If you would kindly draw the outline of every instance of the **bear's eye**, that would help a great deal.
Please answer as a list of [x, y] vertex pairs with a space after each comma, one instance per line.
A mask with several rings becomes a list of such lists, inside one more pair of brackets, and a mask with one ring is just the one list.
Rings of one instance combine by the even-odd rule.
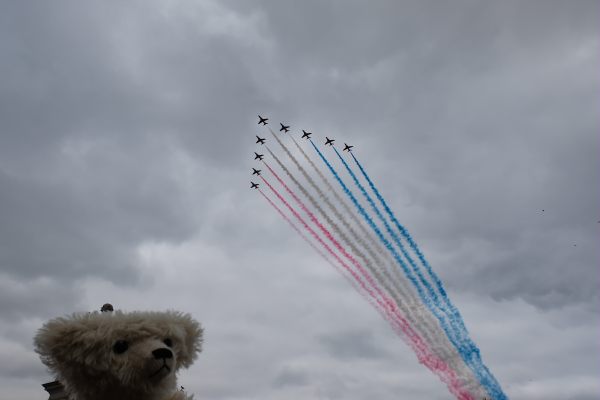
[[171, 347], [172, 347], [173, 344], [171, 339], [169, 338], [165, 338], [163, 342], [166, 346]]
[[115, 342], [113, 346], [113, 351], [117, 354], [121, 354], [128, 350], [128, 342], [124, 340], [119, 340]]

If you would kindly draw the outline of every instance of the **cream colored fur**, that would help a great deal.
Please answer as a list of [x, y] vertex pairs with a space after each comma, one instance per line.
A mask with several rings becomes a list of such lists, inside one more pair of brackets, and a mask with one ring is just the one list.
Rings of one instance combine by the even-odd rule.
[[180, 400], [189, 398], [182, 392], [177, 391], [176, 374], [179, 369], [189, 367], [201, 350], [203, 328], [190, 315], [173, 311], [161, 312], [134, 312], [128, 313], [116, 312], [77, 314], [49, 321], [41, 328], [35, 338], [35, 348], [42, 361], [62, 382], [73, 400]]

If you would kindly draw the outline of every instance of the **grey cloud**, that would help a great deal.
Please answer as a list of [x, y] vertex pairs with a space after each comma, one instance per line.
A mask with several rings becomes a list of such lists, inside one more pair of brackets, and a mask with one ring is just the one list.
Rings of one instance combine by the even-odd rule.
[[45, 368], [39, 361], [38, 357], [27, 349], [14, 349], [16, 348], [4, 349], [0, 348], [0, 354], [3, 360], [7, 361], [0, 366], [0, 376], [13, 380], [21, 380], [23, 379], [34, 380], [37, 385], [41, 385], [46, 377]]
[[1, 278], [0, 283], [0, 321], [7, 324], [17, 323], [22, 319], [41, 318], [45, 318], [50, 315], [60, 315], [69, 313], [76, 309], [81, 295], [81, 290], [70, 285], [65, 285], [65, 282], [55, 278], [38, 278], [33, 280], [23, 281], [12, 279], [4, 275], [0, 275]]
[[277, 388], [287, 386], [304, 386], [309, 382], [309, 378], [307, 373], [303, 371], [294, 370], [289, 368], [285, 368], [276, 376], [273, 382], [273, 386]]
[[[254, 118], [254, 110], [243, 113], [231, 110], [255, 107], [256, 102], [264, 102], [259, 91], [261, 82], [255, 80], [245, 66], [253, 67], [248, 58], [255, 52], [253, 43], [244, 44], [224, 35], [210, 34], [203, 30], [205, 23], [187, 19], [185, 10], [176, 10], [178, 22], [157, 14], [152, 18], [132, 22], [135, 16], [146, 9], [146, 4], [141, 2], [119, 7], [120, 13], [113, 14], [109, 4], [82, 5], [73, 1], [70, 5], [41, 5], [42, 9], [4, 5], [5, 30], [1, 44], [4, 55], [1, 69], [11, 78], [4, 80], [3, 115], [5, 133], [2, 137], [3, 158], [17, 165], [33, 163], [55, 151], [62, 138], [89, 135], [108, 136], [132, 144], [156, 134], [171, 134], [192, 153], [220, 163], [240, 157], [239, 141], [233, 139], [248, 129], [248, 113]], [[111, 25], [110, 33], [104, 29]], [[36, 25], [35, 30], [26, 24]]]
[[[539, 382], [563, 382], [548, 360], [558, 358], [583, 381], [595, 367], [586, 358], [586, 369], [577, 367], [586, 353], [598, 353], [591, 335], [551, 336], [536, 349], [512, 350], [520, 343], [537, 342], [541, 334], [520, 321], [534, 316], [517, 312], [531, 304], [543, 311], [535, 321], [553, 334], [573, 324], [586, 333], [590, 331], [588, 311], [597, 309], [598, 222], [600, 200], [598, 134], [598, 1], [489, 2], [459, 1], [448, 4], [432, 1], [327, 2], [229, 1], [220, 2], [5, 2], [0, 5], [0, 255], [2, 345], [31, 335], [40, 321], [97, 301], [78, 288], [90, 279], [116, 284], [101, 286], [94, 295], [131, 297], [131, 307], [160, 281], [183, 306], [214, 310], [207, 321], [244, 343], [260, 325], [276, 338], [286, 334], [305, 344], [275, 349], [275, 339], [261, 344], [274, 365], [295, 365], [270, 371], [251, 371], [257, 351], [217, 340], [207, 343], [207, 358], [216, 371], [197, 385], [220, 398], [342, 397], [347, 398], [442, 398], [446, 391], [408, 373], [417, 361], [390, 356], [392, 344], [379, 342], [380, 333], [344, 323], [303, 308], [290, 312], [285, 297], [271, 299], [281, 291], [301, 298], [313, 295], [315, 281], [321, 284], [322, 303], [339, 302], [348, 288], [344, 281], [310, 269], [320, 262], [275, 212], [248, 185], [258, 113], [292, 124], [293, 135], [303, 128], [314, 132], [318, 142], [326, 135], [351, 144], [400, 218], [455, 296], [472, 296], [473, 302], [489, 302], [490, 315], [502, 316], [502, 326], [487, 334], [488, 316], [475, 315], [465, 321], [475, 334], [483, 332], [492, 365], [523, 399], [549, 393], [511, 373], [518, 357], [539, 356], [528, 368]], [[176, 271], [183, 274], [186, 257], [139, 259], [140, 244], [156, 243], [156, 253], [170, 247], [178, 255], [194, 239], [215, 250], [216, 256], [192, 257], [195, 269], [185, 270], [185, 283], [202, 280], [185, 300], [180, 277], [171, 282], [165, 277]], [[40, 373], [20, 349], [16, 368], [0, 372], [3, 383]], [[306, 368], [334, 361], [335, 368], [317, 377], [292, 363], [309, 349], [322, 355], [306, 362]], [[295, 318], [307, 319], [323, 333], [309, 338], [293, 336], [302, 325]], [[232, 383], [227, 377], [236, 364], [249, 378]], [[238, 305], [225, 290], [235, 292], [248, 301]], [[582, 398], [595, 389], [588, 385], [577, 392]], [[244, 322], [231, 327], [221, 320], [237, 319]], [[355, 363], [368, 364], [360, 375]], [[563, 341], [580, 343], [575, 351]], [[165, 272], [143, 263], [160, 264]]]
[[[2, 185], [5, 189], [0, 196], [4, 222], [2, 231], [3, 243], [2, 262], [5, 269], [22, 276], [29, 276], [45, 271], [49, 274], [60, 274], [64, 278], [75, 278], [82, 272], [106, 276], [118, 271], [124, 282], [132, 279], [130, 268], [134, 260], [127, 247], [145, 239], [167, 239], [177, 240], [190, 232], [183, 209], [171, 196], [178, 191], [168, 176], [160, 177], [160, 172], [155, 166], [133, 165], [127, 158], [134, 155], [118, 154], [126, 159], [113, 158], [94, 160], [104, 163], [100, 165], [83, 165], [93, 170], [89, 172], [76, 171], [64, 181], [51, 184], [40, 184], [32, 179], [25, 179], [1, 174]], [[126, 168], [118, 173], [118, 169], [120, 164]]]
[[[398, 192], [412, 197], [422, 221], [407, 216], [409, 221], [423, 225], [426, 245], [428, 237], [464, 250], [454, 257], [457, 250], [446, 247], [457, 267], [447, 274], [450, 285], [458, 290], [470, 290], [499, 299], [521, 297], [540, 307], [558, 307], [575, 302], [595, 302], [597, 285], [593, 277], [599, 260], [592, 243], [597, 240], [597, 205], [600, 198], [595, 171], [600, 168], [595, 151], [598, 147], [597, 127], [598, 79], [590, 78], [598, 62], [598, 53], [589, 46], [594, 43], [596, 25], [588, 16], [597, 5], [582, 2], [573, 7], [558, 3], [537, 3], [519, 7], [505, 3], [488, 6], [471, 3], [468, 9], [435, 4], [423, 14], [411, 3], [386, 4], [376, 32], [383, 40], [368, 40], [384, 50], [389, 36], [397, 40], [379, 58], [364, 48], [362, 24], [342, 24], [337, 30], [337, 21], [360, 20], [368, 28], [370, 17], [383, 11], [374, 7], [357, 17], [352, 6], [333, 11], [324, 4], [298, 11], [274, 5], [269, 14], [272, 28], [289, 64], [289, 75], [295, 72], [320, 85], [320, 103], [303, 101], [311, 96], [301, 90], [293, 104], [326, 132], [357, 141], [398, 169], [386, 172], [379, 181], [393, 204]], [[398, 16], [396, 35], [389, 35], [388, 16]], [[414, 212], [416, 208], [405, 208], [400, 217]], [[367, 140], [362, 137], [375, 130], [378, 135]], [[438, 270], [447, 271], [447, 264], [436, 263]], [[338, 58], [336, 51], [341, 51], [348, 59]], [[548, 209], [542, 219], [539, 214], [542, 208]], [[336, 115], [336, 121], [329, 121], [328, 115]], [[304, 23], [311, 23], [311, 29], [304, 29]], [[476, 261], [480, 265], [464, 265]]]
[[384, 350], [375, 343], [373, 336], [370, 331], [344, 332], [338, 335], [332, 336], [320, 336], [319, 341], [324, 347], [327, 352], [332, 356], [343, 360], [362, 359], [378, 359], [386, 357]]

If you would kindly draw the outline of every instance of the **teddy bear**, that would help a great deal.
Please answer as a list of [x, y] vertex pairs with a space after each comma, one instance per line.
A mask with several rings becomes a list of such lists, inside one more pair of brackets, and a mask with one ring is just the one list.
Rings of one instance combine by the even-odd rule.
[[63, 384], [70, 400], [183, 400], [193, 398], [177, 388], [176, 374], [179, 369], [189, 367], [202, 349], [203, 329], [190, 315], [175, 311], [158, 312], [154, 311], [140, 311], [128, 312], [104, 310], [103, 306], [103, 312], [77, 313], [48, 321], [38, 332], [34, 339], [35, 349], [42, 361]]

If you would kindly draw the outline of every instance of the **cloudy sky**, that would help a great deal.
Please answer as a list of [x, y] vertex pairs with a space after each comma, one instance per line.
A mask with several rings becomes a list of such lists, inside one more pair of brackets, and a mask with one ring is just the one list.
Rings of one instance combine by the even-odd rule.
[[335, 271], [305, 244], [248, 184], [257, 132], [257, 113], [292, 124], [292, 135], [310, 129], [318, 141], [328, 136], [351, 144], [403, 224], [407, 227], [445, 283], [485, 361], [511, 399], [597, 399], [600, 395], [599, 241], [600, 237], [600, 2], [596, 1], [269, 1], [79, 1], [0, 1], [0, 358], [1, 398], [46, 400], [41, 384], [52, 379], [32, 349], [32, 337], [45, 320], [76, 311], [90, 311], [108, 301], [125, 310], [173, 308], [191, 313], [206, 328], [205, 349], [193, 367], [180, 375], [180, 382], [199, 399], [450, 399], [447, 388], [423, 366], [374, 310]]

